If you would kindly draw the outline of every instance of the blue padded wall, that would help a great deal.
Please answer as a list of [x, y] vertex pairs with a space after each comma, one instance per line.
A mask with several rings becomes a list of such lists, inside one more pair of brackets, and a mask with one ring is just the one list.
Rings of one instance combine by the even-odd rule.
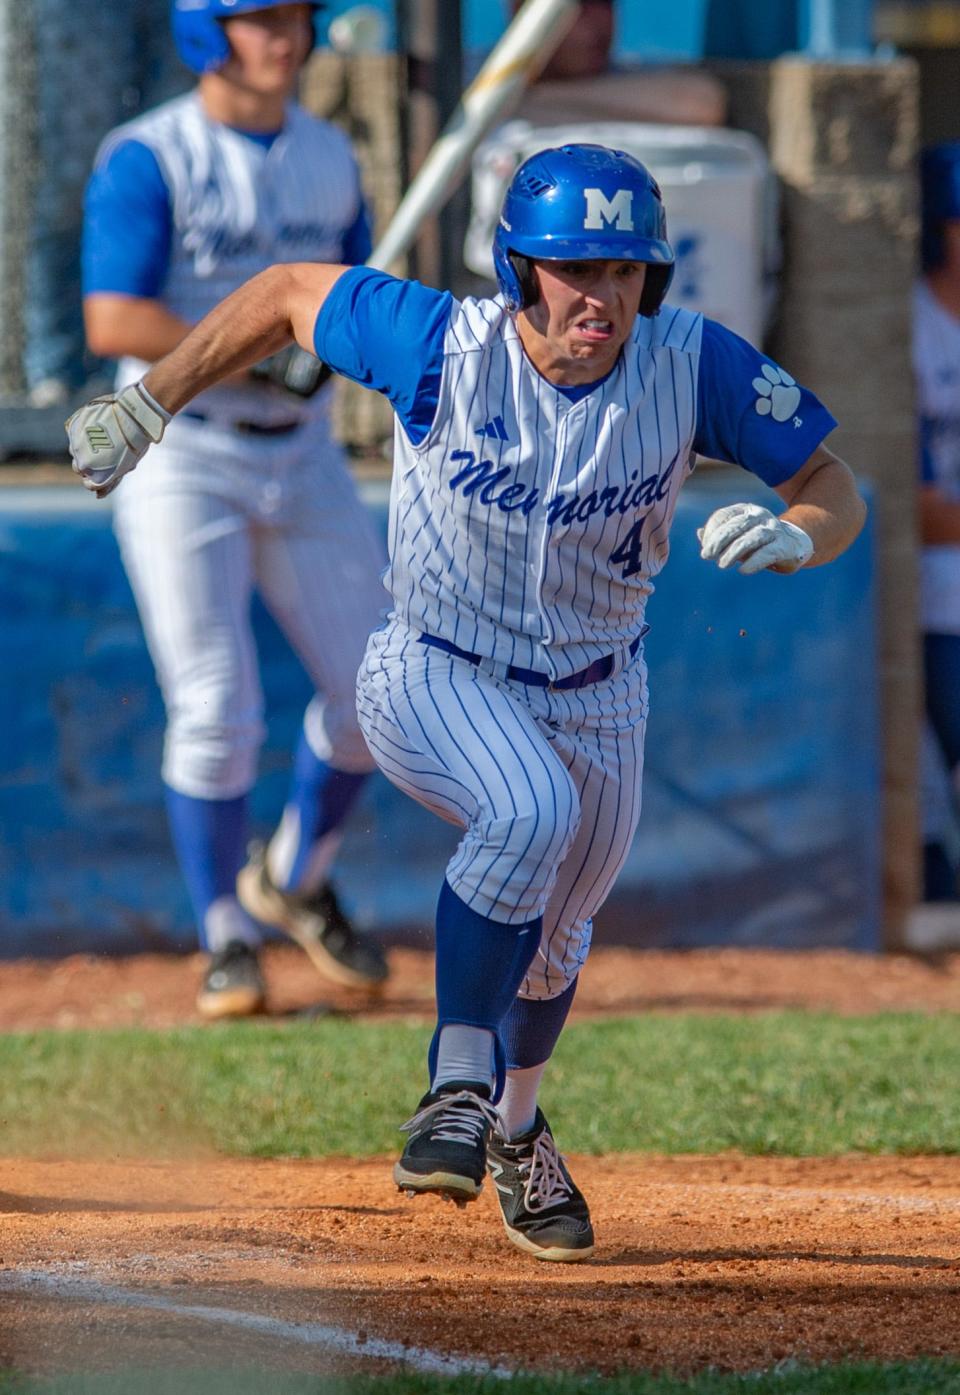
[[[694, 531], [712, 509], [735, 498], [771, 497], [742, 471], [696, 475], [684, 491], [673, 532], [673, 555], [650, 606], [647, 647], [652, 689], [644, 811], [631, 857], [597, 926], [597, 939], [648, 945], [747, 944], [877, 946], [879, 930], [879, 742], [872, 531], [834, 565], [792, 577], [726, 575], [700, 561]], [[110, 526], [109, 509], [73, 487], [7, 488], [0, 492], [0, 584], [5, 600], [0, 637], [0, 957], [193, 946], [187, 904], [171, 854], [158, 783], [163, 711]], [[337, 872], [344, 899], [362, 924], [393, 938], [427, 938], [439, 883], [457, 834], [376, 776], [355, 813]], [[253, 809], [259, 832], [270, 828], [282, 802], [290, 750], [310, 691], [304, 675], [265, 613], [254, 613], [270, 722]], [[367, 498], [385, 526], [385, 489], [371, 486]]]

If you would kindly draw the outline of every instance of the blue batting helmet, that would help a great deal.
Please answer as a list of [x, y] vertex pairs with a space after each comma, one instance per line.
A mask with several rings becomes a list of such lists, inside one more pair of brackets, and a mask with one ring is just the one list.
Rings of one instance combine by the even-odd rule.
[[538, 292], [531, 264], [532, 260], [629, 260], [649, 265], [639, 308], [640, 315], [656, 316], [669, 286], [674, 270], [674, 252], [667, 239], [665, 214], [659, 187], [647, 169], [628, 153], [592, 144], [573, 144], [538, 152], [519, 165], [507, 190], [494, 240], [494, 262], [499, 286], [509, 310], [518, 311], [536, 302]]
[[924, 270], [935, 270], [944, 260], [943, 232], [942, 224], [946, 220], [960, 219], [960, 141], [941, 143], [928, 148], [921, 153], [922, 229], [922, 258]]
[[[229, 57], [229, 45], [221, 21], [237, 15], [270, 8], [295, 2], [293, 0], [172, 0], [172, 26], [175, 43], [181, 59], [190, 69], [199, 74], [219, 70]], [[325, 0], [309, 0], [315, 9], [322, 8]]]

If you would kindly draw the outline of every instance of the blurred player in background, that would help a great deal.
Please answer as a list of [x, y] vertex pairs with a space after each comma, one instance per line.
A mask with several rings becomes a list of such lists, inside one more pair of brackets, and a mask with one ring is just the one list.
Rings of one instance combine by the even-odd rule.
[[[379, 542], [329, 428], [327, 396], [315, 361], [282, 353], [204, 394], [175, 422], [152, 464], [118, 497], [114, 523], [168, 711], [163, 773], [171, 831], [208, 962], [197, 1005], [208, 1018], [247, 1014], [263, 1007], [264, 989], [257, 953], [263, 922], [297, 939], [323, 974], [352, 988], [376, 988], [388, 973], [380, 947], [354, 933], [328, 880], [341, 828], [373, 765], [356, 720], [354, 687], [364, 645], [385, 603]], [[102, 146], [87, 190], [84, 247], [84, 303], [88, 340], [95, 353], [119, 359], [118, 386], [135, 381], [225, 295], [271, 262], [364, 261], [370, 250], [369, 224], [356, 164], [345, 135], [291, 100], [303, 65], [313, 47], [315, 4], [267, 0], [175, 0], [172, 23], [179, 53], [200, 78], [196, 89], [113, 131]], [[305, 715], [283, 819], [265, 851], [246, 865], [247, 805], [263, 735], [263, 703], [249, 619], [255, 587], [287, 636], [317, 689]]]
[[715, 322], [664, 303], [674, 266], [659, 188], [642, 164], [619, 150], [572, 144], [535, 155], [519, 168], [508, 191], [494, 245], [500, 296], [467, 301], [365, 268], [281, 266], [256, 278], [206, 318], [189, 339], [118, 399], [85, 406], [68, 423], [75, 468], [94, 492], [108, 494], [198, 390], [293, 336], [332, 367], [387, 394], [397, 417], [391, 519], [391, 618], [371, 636], [357, 682], [361, 724], [379, 766], [398, 787], [462, 831], [439, 895], [436, 928], [437, 1027], [429, 1053], [429, 1088], [406, 1126], [409, 1139], [393, 1174], [401, 1190], [473, 1200], [489, 1167], [508, 1236], [519, 1248], [541, 1260], [567, 1262], [588, 1258], [595, 1243], [590, 1215], [538, 1104], [539, 1085], [570, 1008], [599, 911], [628, 855], [639, 817], [647, 693], [642, 647], [646, 601], [665, 562], [676, 501], [698, 453], [744, 465], [775, 489], [787, 506], [780, 518], [755, 502], [731, 504], [712, 513], [700, 535], [703, 558], [748, 574], [826, 563], [845, 549], [863, 526], [864, 509], [849, 469], [821, 443], [836, 423], [824, 406], [768, 358]]
[[[923, 626], [927, 716], [952, 788], [954, 807], [960, 792], [960, 141], [931, 147], [922, 154], [922, 275], [914, 295], [913, 348], [921, 439], [920, 527], [923, 547], [921, 563], [921, 622]], [[928, 822], [925, 851], [925, 899], [932, 901], [954, 900], [959, 896], [956, 858], [950, 854], [950, 826], [930, 827]]]

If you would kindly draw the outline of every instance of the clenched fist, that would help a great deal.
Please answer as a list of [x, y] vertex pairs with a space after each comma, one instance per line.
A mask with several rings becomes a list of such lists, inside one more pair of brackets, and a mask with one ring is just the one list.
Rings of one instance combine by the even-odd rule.
[[272, 383], [283, 388], [295, 396], [305, 398], [313, 396], [331, 376], [331, 369], [314, 355], [295, 344], [290, 344], [284, 349], [251, 367], [248, 372], [253, 379]]
[[123, 475], [134, 469], [150, 445], [159, 441], [172, 416], [150, 396], [140, 382], [124, 388], [121, 392], [97, 397], [73, 413], [66, 423], [73, 469], [82, 478], [83, 486], [103, 499], [116, 487]]
[[701, 546], [701, 558], [714, 561], [724, 570], [738, 563], [741, 574], [751, 574], [776, 566], [780, 572], [792, 572], [803, 566], [813, 554], [814, 546], [808, 534], [794, 524], [778, 518], [764, 507], [750, 503], [735, 503], [715, 511], [697, 533]]

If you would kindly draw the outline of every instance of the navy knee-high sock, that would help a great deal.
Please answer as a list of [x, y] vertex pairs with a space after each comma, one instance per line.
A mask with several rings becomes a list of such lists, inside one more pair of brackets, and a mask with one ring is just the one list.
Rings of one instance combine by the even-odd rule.
[[567, 1018], [575, 996], [578, 978], [575, 978], [562, 993], [552, 999], [538, 1000], [515, 998], [504, 1022], [503, 1035], [507, 1070], [527, 1069], [541, 1064], [549, 1060]]
[[434, 1076], [440, 1032], [446, 1026], [456, 1024], [486, 1029], [493, 1034], [496, 1066], [495, 1099], [501, 1093], [505, 1066], [501, 1030], [539, 945], [542, 922], [540, 917], [522, 924], [508, 925], [475, 912], [461, 900], [445, 880], [441, 890], [437, 912], [436, 947], [436, 982], [438, 1025], [430, 1050], [430, 1072]]

